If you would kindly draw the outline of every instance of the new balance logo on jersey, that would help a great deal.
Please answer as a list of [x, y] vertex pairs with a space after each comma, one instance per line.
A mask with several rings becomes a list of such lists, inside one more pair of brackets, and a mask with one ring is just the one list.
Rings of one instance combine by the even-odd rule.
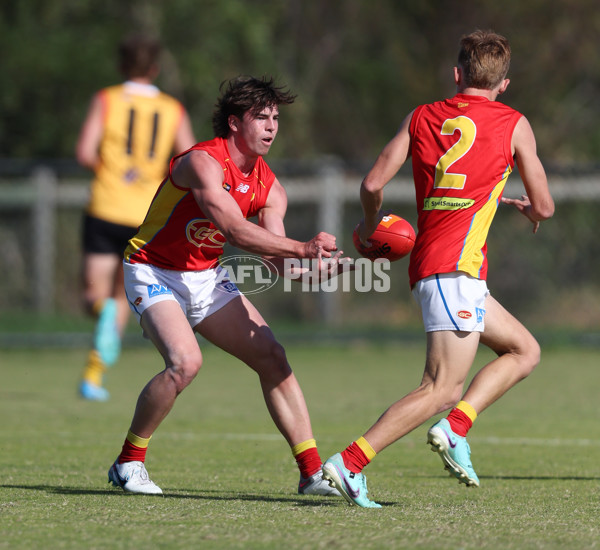
[[242, 193], [247, 193], [250, 187], [248, 184], [244, 184], [240, 183], [236, 188], [235, 190]]
[[148, 285], [148, 294], [150, 298], [160, 295], [167, 294], [172, 294], [172, 291], [167, 287], [163, 285], [155, 284], [151, 285]]

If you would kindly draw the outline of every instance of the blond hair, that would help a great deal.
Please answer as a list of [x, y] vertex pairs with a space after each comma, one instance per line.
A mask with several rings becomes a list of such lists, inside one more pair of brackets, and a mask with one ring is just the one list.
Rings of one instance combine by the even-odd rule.
[[510, 64], [511, 50], [507, 39], [502, 36], [491, 31], [478, 30], [470, 34], [463, 36], [460, 42], [460, 48], [458, 56], [458, 65], [463, 71], [464, 80], [467, 87], [492, 90], [498, 86], [506, 76]]

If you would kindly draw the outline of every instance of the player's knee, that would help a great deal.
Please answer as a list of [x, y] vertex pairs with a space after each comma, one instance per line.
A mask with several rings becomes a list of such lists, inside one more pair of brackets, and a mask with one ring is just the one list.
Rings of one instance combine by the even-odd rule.
[[261, 352], [261, 356], [256, 363], [255, 370], [269, 373], [269, 375], [278, 377], [283, 376], [287, 376], [291, 373], [291, 368], [288, 362], [286, 353], [284, 347], [276, 341], [272, 340], [268, 344], [263, 346]]
[[276, 341], [270, 345], [269, 354], [269, 358], [272, 363], [277, 366], [278, 370], [289, 371], [289, 365], [284, 347]]
[[539, 344], [532, 336], [522, 350], [521, 355], [522, 359], [520, 363], [521, 364], [522, 374], [523, 378], [529, 375], [539, 363], [541, 358], [541, 349]]
[[191, 383], [200, 369], [202, 364], [202, 356], [200, 350], [198, 350], [193, 352], [183, 353], [171, 358], [171, 364], [167, 367], [167, 372], [176, 386], [176, 390], [178, 394]]

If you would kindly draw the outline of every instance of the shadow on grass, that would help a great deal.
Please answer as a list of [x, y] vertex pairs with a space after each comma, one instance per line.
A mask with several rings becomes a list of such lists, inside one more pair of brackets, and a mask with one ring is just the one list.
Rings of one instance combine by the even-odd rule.
[[[198, 494], [165, 493], [161, 495], [136, 495], [115, 489], [88, 489], [64, 486], [38, 485], [24, 485], [0, 484], [1, 489], [18, 489], [45, 492], [49, 494], [66, 495], [91, 495], [123, 497], [152, 498], [165, 498], [199, 500], [226, 501], [241, 501], [264, 502], [285, 503], [308, 507], [339, 506], [347, 507], [348, 505], [343, 499], [334, 497], [307, 496], [303, 497], [274, 497], [258, 494], [227, 493], [223, 491], [211, 490], [198, 491]], [[394, 506], [395, 502], [379, 502], [384, 506]]]
[[[479, 479], [484, 480], [515, 480], [522, 481], [526, 480], [535, 481], [600, 481], [600, 476], [548, 475], [525, 475], [521, 476], [517, 475], [487, 475], [478, 475]], [[451, 475], [439, 477], [434, 475], [426, 474], [418, 474], [412, 477], [432, 480], [437, 479], [443, 479], [451, 483], [456, 481], [460, 486], [465, 484], [458, 482], [458, 479]], [[463, 486], [466, 488], [470, 488], [470, 487]]]
[[[553, 476], [549, 475], [545, 476], [536, 476], [532, 475], [528, 476], [508, 475], [479, 475], [479, 480], [490, 480], [488, 481], [498, 480], [535, 481], [579, 481], [583, 482], [592, 481], [600, 481], [600, 476]], [[434, 476], [428, 475], [417, 476], [418, 477], [432, 479], [438, 479]], [[465, 485], [465, 489], [475, 489]], [[459, 481], [456, 479], [450, 479], [449, 481]], [[458, 482], [459, 486], [464, 484]]]
[[506, 475], [496, 475], [490, 476], [480, 475], [479, 479], [496, 480], [517, 480], [522, 481], [526, 480], [537, 481], [545, 481], [543, 480], [552, 481], [600, 481], [600, 476], [595, 476], [591, 477], [585, 476], [528, 476]]

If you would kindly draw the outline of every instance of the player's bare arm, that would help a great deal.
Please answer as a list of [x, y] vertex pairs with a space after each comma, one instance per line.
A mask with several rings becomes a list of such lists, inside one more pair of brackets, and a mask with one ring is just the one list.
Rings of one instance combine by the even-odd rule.
[[76, 145], [76, 159], [81, 166], [94, 170], [99, 162], [99, 154], [98, 149], [102, 138], [104, 110], [101, 96], [98, 92], [92, 99]]
[[288, 203], [286, 190], [276, 178], [272, 185], [265, 203], [264, 207], [260, 209], [257, 217], [259, 226], [276, 235], [284, 237], [286, 236], [284, 221]]
[[272, 232], [245, 219], [238, 205], [232, 197], [223, 190], [223, 171], [219, 163], [204, 151], [192, 151], [180, 159], [173, 172], [173, 179], [178, 186], [190, 188], [198, 204], [207, 217], [218, 227], [229, 243], [238, 248], [261, 255], [300, 258], [316, 258], [319, 250], [327, 257], [331, 256], [331, 250], [335, 250], [335, 238], [327, 234], [321, 234], [306, 244]]
[[550, 193], [546, 175], [542, 164], [537, 154], [535, 137], [532, 129], [526, 117], [521, 117], [515, 128], [512, 141], [513, 151], [516, 161], [526, 192], [520, 199], [506, 198], [501, 199], [503, 203], [514, 206], [533, 223], [533, 233], [537, 232], [540, 222], [549, 218], [554, 214], [554, 202]]
[[374, 165], [363, 181], [360, 188], [360, 198], [364, 215], [364, 219], [360, 224], [358, 231], [359, 237], [363, 244], [368, 244], [368, 238], [375, 230], [384, 214], [380, 211], [383, 200], [383, 188], [396, 174], [409, 157], [410, 153], [410, 136], [409, 129], [412, 116], [412, 111], [403, 121], [396, 135], [384, 148], [376, 160]]

